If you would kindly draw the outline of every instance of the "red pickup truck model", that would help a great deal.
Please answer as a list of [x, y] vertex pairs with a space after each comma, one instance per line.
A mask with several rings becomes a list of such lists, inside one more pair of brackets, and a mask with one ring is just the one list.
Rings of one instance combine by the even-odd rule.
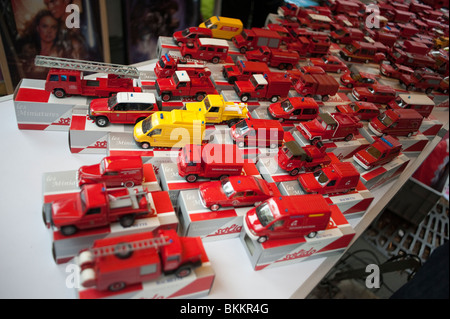
[[54, 226], [58, 228], [63, 236], [68, 236], [73, 235], [79, 230], [89, 229], [106, 226], [113, 222], [119, 221], [123, 228], [132, 226], [136, 218], [149, 215], [153, 215], [155, 211], [147, 197], [149, 196], [147, 192], [136, 193], [133, 189], [121, 188], [107, 189], [105, 183], [85, 184], [79, 193], [69, 194], [66, 197], [44, 205], [43, 212], [43, 218], [47, 227]]

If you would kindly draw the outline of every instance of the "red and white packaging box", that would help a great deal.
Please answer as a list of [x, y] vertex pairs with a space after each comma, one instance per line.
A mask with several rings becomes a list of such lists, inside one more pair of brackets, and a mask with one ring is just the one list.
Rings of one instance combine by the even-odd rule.
[[[151, 180], [153, 174], [146, 174], [145, 176], [147, 183], [140, 186], [132, 187], [138, 191], [147, 191], [149, 194], [149, 199], [156, 211], [156, 215], [151, 217], [136, 219], [135, 224], [130, 227], [124, 228], [118, 222], [112, 223], [108, 226], [87, 230], [81, 230], [71, 236], [63, 236], [58, 229], [50, 229], [52, 238], [52, 250], [54, 259], [58, 264], [67, 262], [79, 253], [80, 250], [90, 247], [94, 240], [115, 236], [119, 236], [138, 232], [149, 231], [156, 231], [159, 229], [177, 229], [178, 225], [178, 221], [173, 206], [171, 205], [168, 192], [160, 191], [158, 186], [154, 192], [156, 182]], [[69, 194], [78, 193], [80, 190], [78, 186], [76, 175], [78, 171], [65, 171], [63, 172], [57, 172], [45, 173], [43, 177], [43, 200], [44, 204], [50, 203], [56, 200], [63, 198]]]
[[[180, 222], [179, 232], [184, 236], [201, 237], [203, 241], [211, 241], [220, 240], [238, 237], [243, 225], [243, 216], [253, 207], [225, 207], [221, 208], [217, 211], [211, 211], [202, 204], [200, 195], [198, 189], [192, 189], [190, 190], [184, 190], [179, 193], [178, 199], [177, 212]], [[274, 192], [275, 196], [281, 195], [275, 184], [271, 184], [271, 187]]]
[[353, 159], [351, 160], [356, 168], [360, 173], [360, 178], [364, 185], [370, 190], [372, 190], [398, 177], [406, 168], [409, 163], [410, 159], [404, 154], [400, 154], [396, 158], [382, 166], [376, 167], [370, 170], [366, 170], [356, 163]]
[[[350, 216], [354, 217], [362, 215], [365, 213], [371, 204], [374, 198], [373, 194], [369, 191], [361, 181], [359, 181], [356, 190], [351, 192], [338, 194], [325, 194], [324, 197], [330, 205], [337, 205], [340, 210], [346, 217]], [[282, 182], [278, 184], [278, 188], [283, 196], [299, 195], [306, 194], [297, 180]]]
[[[268, 107], [271, 103], [267, 103], [261, 102], [262, 105], [258, 107], [251, 112], [251, 117], [255, 119], [262, 119], [273, 120], [274, 118], [270, 115], [268, 111]], [[284, 131], [289, 131], [293, 129], [295, 124], [297, 124], [300, 122], [294, 122], [286, 121], [281, 123], [282, 126]]]
[[[419, 131], [410, 137], [402, 136], [396, 136], [396, 137], [402, 145], [402, 153], [411, 156], [416, 156], [422, 152], [425, 147], [428, 143], [430, 139]], [[365, 124], [366, 131], [371, 135], [367, 139], [372, 142], [375, 136]]]
[[87, 110], [88, 106], [90, 102], [90, 98], [81, 96], [74, 96], [62, 98], [57, 98], [49, 92], [45, 91], [45, 80], [22, 79], [16, 88], [13, 97], [14, 104], [17, 122], [19, 129], [28, 130], [68, 131], [71, 125], [72, 111], [75, 108], [81, 108]]
[[[327, 152], [335, 154], [338, 159], [343, 159], [350, 158], [357, 152], [369, 146], [369, 143], [365, 137], [361, 134], [355, 136], [353, 140], [349, 141], [322, 141], [325, 147]], [[295, 140], [301, 146], [311, 145], [310, 143], [300, 132], [297, 128], [295, 128], [285, 134], [284, 139], [286, 141]]]
[[[298, 179], [298, 176], [292, 176], [286, 171], [279, 167], [277, 159], [278, 153], [272, 157], [260, 157], [256, 165], [262, 177], [267, 181], [273, 183], [277, 183], [289, 181], [294, 181]], [[331, 158], [332, 162], [339, 162], [339, 159], [332, 153], [326, 153]]]
[[433, 139], [439, 132], [442, 129], [443, 125], [441, 122], [432, 115], [431, 114], [428, 118], [424, 118], [421, 125], [419, 129], [421, 133], [429, 139]]
[[[175, 161], [171, 162], [162, 163], [158, 172], [159, 179], [163, 190], [168, 192], [173, 204], [175, 207], [178, 205], [177, 199], [179, 195], [180, 191], [186, 190], [197, 189], [202, 184], [207, 183], [212, 180], [208, 178], [200, 178], [194, 183], [187, 182], [185, 178], [184, 178], [179, 175], [177, 166], [176, 162], [176, 158], [171, 158]], [[242, 175], [249, 175], [259, 177], [261, 177], [257, 168], [253, 161], [249, 160], [245, 160], [242, 171]]]
[[161, 275], [157, 280], [145, 282], [129, 286], [118, 292], [104, 291], [99, 291], [94, 288], [86, 288], [82, 287], [77, 290], [78, 298], [81, 299], [167, 299], [189, 299], [205, 297], [210, 293], [215, 277], [215, 273], [205, 252], [203, 250], [202, 265], [192, 270], [191, 274], [183, 278], [179, 278], [174, 275]]
[[293, 264], [314, 258], [330, 256], [343, 251], [348, 245], [355, 235], [355, 231], [341, 212], [336, 205], [333, 205], [331, 218], [326, 230], [319, 232], [317, 236], [313, 238], [301, 237], [289, 239], [270, 239], [263, 243], [252, 240], [247, 234], [244, 228], [239, 235], [243, 247], [246, 252], [252, 267], [256, 271]]

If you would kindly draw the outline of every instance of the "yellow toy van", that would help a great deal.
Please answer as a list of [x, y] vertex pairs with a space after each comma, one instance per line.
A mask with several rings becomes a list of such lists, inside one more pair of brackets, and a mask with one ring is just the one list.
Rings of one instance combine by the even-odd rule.
[[207, 28], [211, 30], [213, 38], [218, 38], [230, 40], [235, 36], [240, 34], [243, 29], [243, 23], [239, 19], [216, 16], [214, 16], [199, 25], [199, 27]]
[[205, 134], [205, 118], [202, 113], [176, 109], [177, 110], [155, 112], [150, 116], [136, 124], [134, 128], [134, 139], [139, 146], [145, 149], [152, 147], [166, 147], [170, 148], [174, 147], [181, 148], [188, 144], [201, 144]]

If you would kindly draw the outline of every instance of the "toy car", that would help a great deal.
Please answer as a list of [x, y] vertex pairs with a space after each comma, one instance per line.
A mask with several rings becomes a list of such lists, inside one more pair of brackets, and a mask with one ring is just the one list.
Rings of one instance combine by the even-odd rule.
[[336, 56], [328, 55], [329, 56], [324, 56], [320, 58], [310, 58], [310, 62], [315, 66], [319, 66], [327, 72], [332, 72], [341, 73], [342, 71], [346, 71], [348, 68], [346, 64], [340, 59]]
[[279, 102], [273, 103], [268, 107], [268, 112], [270, 116], [281, 121], [304, 121], [311, 120], [317, 117], [319, 111], [319, 107], [317, 103], [313, 98], [297, 97], [291, 97], [283, 100]]
[[348, 104], [335, 106], [339, 112], [350, 115], [355, 116], [363, 120], [369, 120], [379, 115], [380, 111], [378, 107], [374, 103], [357, 101]]
[[383, 165], [389, 162], [398, 156], [402, 150], [402, 146], [398, 140], [390, 135], [385, 136], [377, 139], [367, 148], [363, 150], [357, 152], [353, 157], [354, 161], [362, 167], [367, 170], [369, 170], [375, 167]]
[[395, 64], [397, 63], [390, 64], [387, 60], [386, 62], [388, 63], [381, 63], [380, 66], [380, 73], [385, 76], [393, 78], [398, 79], [403, 75], [401, 74], [413, 74], [414, 70], [408, 66], [404, 66], [400, 64]]
[[376, 103], [385, 104], [392, 100], [396, 98], [396, 91], [392, 87], [385, 85], [374, 85], [367, 87], [361, 87], [353, 88], [352, 92], [352, 96], [356, 99], [361, 101], [372, 102]]
[[222, 207], [226, 207], [255, 206], [274, 195], [274, 187], [264, 180], [251, 176], [231, 176], [220, 181], [214, 181], [200, 185], [199, 190], [200, 195], [203, 205], [213, 211], [217, 211]]
[[341, 83], [348, 88], [359, 87], [365, 87], [376, 84], [378, 83], [376, 79], [375, 75], [371, 74], [372, 73], [353, 71], [355, 70], [350, 70], [350, 72], [347, 72], [343, 74], [340, 78]]
[[177, 31], [173, 33], [173, 38], [175, 43], [180, 47], [184, 44], [189, 45], [193, 45], [195, 39], [200, 38], [210, 38], [212, 37], [212, 33], [210, 29], [206, 28], [195, 27], [191, 27], [181, 31]]

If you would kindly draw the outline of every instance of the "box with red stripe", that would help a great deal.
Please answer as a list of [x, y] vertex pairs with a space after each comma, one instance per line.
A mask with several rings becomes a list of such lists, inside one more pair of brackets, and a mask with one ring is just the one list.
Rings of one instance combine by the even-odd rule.
[[313, 238], [309, 238], [305, 236], [287, 239], [270, 239], [265, 242], [261, 243], [251, 239], [246, 233], [245, 229], [242, 230], [239, 237], [242, 245], [249, 259], [252, 268], [257, 271], [272, 268], [298, 263], [307, 260], [317, 258], [330, 256], [341, 252], [346, 248], [356, 233], [342, 213], [336, 205], [332, 205], [332, 213], [328, 227]]
[[23, 79], [17, 87], [14, 93], [13, 98], [17, 122], [19, 129], [30, 130], [68, 131], [71, 125], [72, 111], [75, 108], [83, 108], [87, 110], [90, 101], [88, 97], [76, 96], [68, 97], [61, 99], [57, 98], [49, 92], [45, 91], [45, 81], [41, 80]]
[[443, 124], [436, 118], [432, 115], [431, 114], [428, 118], [424, 118], [421, 125], [419, 129], [420, 132], [430, 140], [434, 138], [439, 132], [443, 126]]
[[202, 265], [198, 267], [193, 268], [191, 274], [182, 278], [178, 278], [175, 274], [167, 275], [162, 274], [158, 279], [129, 286], [117, 292], [105, 291], [99, 291], [94, 288], [87, 288], [81, 287], [77, 288], [77, 294], [79, 299], [115, 299], [119, 298], [124, 299], [163, 299], [200, 298], [209, 295], [213, 283], [215, 278], [215, 274], [210, 262], [205, 251], [202, 257]]
[[[58, 229], [51, 227], [50, 232], [52, 244], [52, 252], [56, 263], [60, 264], [68, 261], [78, 254], [80, 250], [87, 248], [92, 244], [94, 240], [145, 231], [155, 231], [161, 228], [170, 229], [176, 229], [178, 226], [178, 220], [175, 214], [173, 207], [170, 202], [168, 193], [160, 190], [151, 164], [144, 164], [144, 168], [145, 184], [133, 187], [137, 191], [146, 191], [149, 195], [149, 200], [156, 211], [156, 215], [152, 217], [142, 218], [136, 220], [133, 226], [124, 228], [118, 222], [112, 223], [108, 226], [85, 230], [80, 230], [72, 236], [63, 236]], [[77, 180], [77, 171], [52, 172], [43, 174], [43, 203], [46, 204], [66, 197], [71, 194], [75, 194], [80, 191]]]

